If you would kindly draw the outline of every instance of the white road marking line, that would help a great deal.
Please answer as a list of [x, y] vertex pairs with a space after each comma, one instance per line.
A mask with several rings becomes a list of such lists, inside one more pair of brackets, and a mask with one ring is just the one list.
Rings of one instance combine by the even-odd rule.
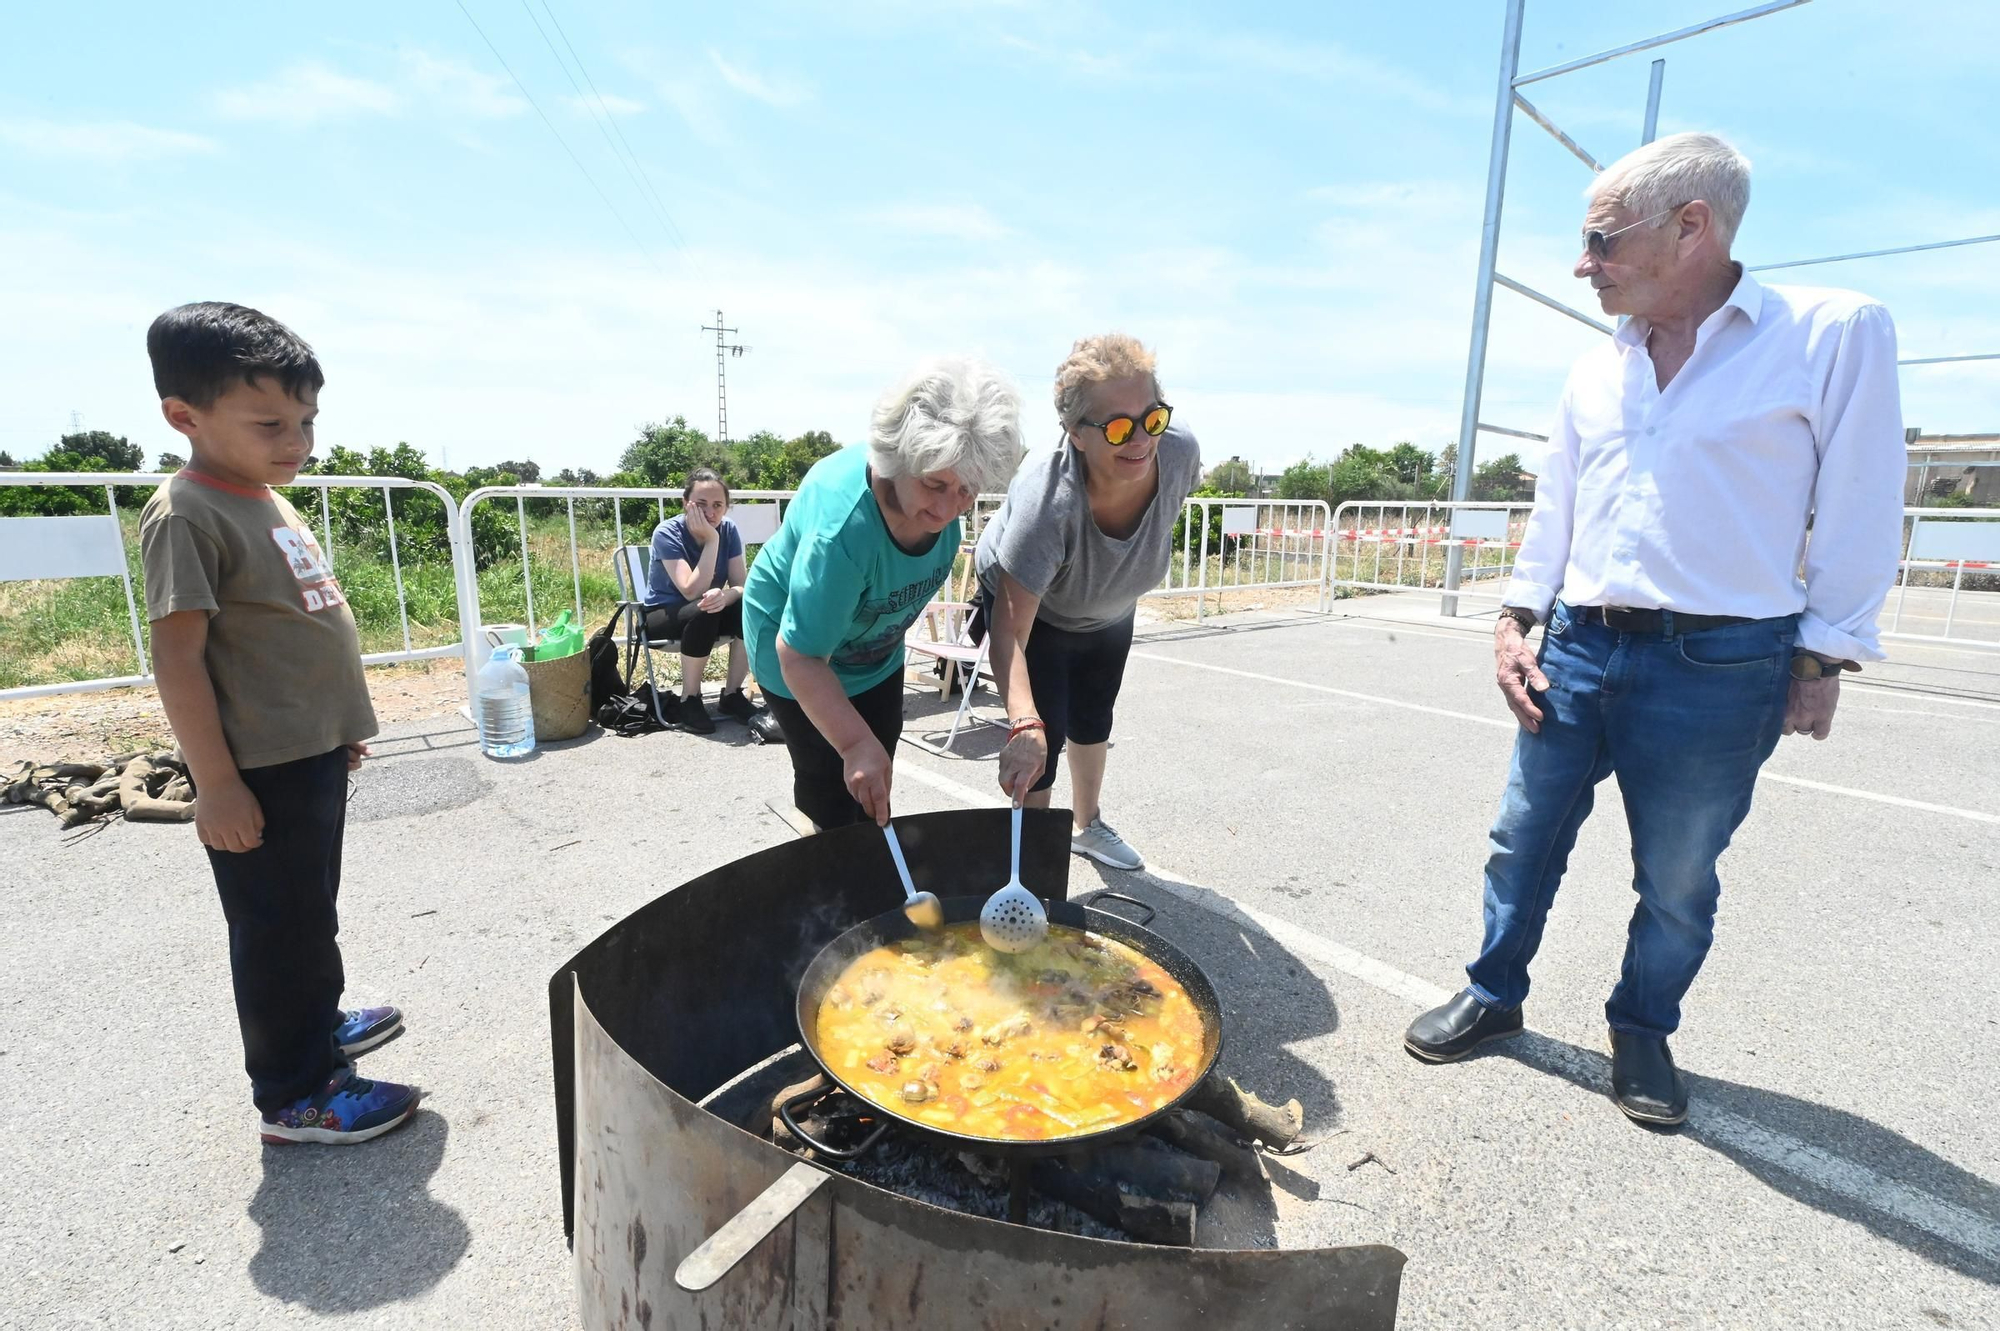
[[1155, 653], [1136, 651], [1129, 653], [1132, 659], [1147, 660], [1200, 669], [1408, 710], [1510, 730], [1515, 729], [1515, 722], [1443, 708], [1234, 668], [1191, 661]]
[[1759, 774], [1759, 779], [1834, 794], [1842, 795], [1894, 806], [1953, 816], [1977, 822], [2000, 825], [2000, 814], [1945, 805], [1825, 783], [1797, 777], [1782, 775], [1766, 771]]
[[[1687, 1128], [1698, 1137], [1756, 1158], [1820, 1188], [1930, 1234], [1941, 1241], [1990, 1261], [2000, 1261], [2000, 1224], [1808, 1142], [1771, 1129], [1731, 1111], [1698, 1101], [1692, 1108]], [[1253, 908], [1154, 864], [1140, 874], [1189, 904], [1269, 935], [1296, 955], [1310, 958], [1423, 1009], [1443, 1003], [1455, 993], [1359, 952], [1294, 923]], [[1606, 1089], [1603, 1061], [1545, 1035], [1524, 1062], [1583, 1085]], [[1004, 807], [1006, 802], [997, 790], [988, 793], [908, 764], [898, 773], [974, 807]]]
[[[1167, 656], [1156, 653], [1133, 651], [1130, 657], [1235, 676], [1508, 730], [1516, 729], [1515, 721], [1468, 713], [1292, 679]], [[1920, 810], [2000, 826], [2000, 814], [1934, 803], [1773, 773], [1767, 770], [1759, 773], [1759, 779], [1896, 807]]]
[[[1379, 619], [1361, 616], [1332, 617], [1328, 622], [1375, 630], [1393, 635], [1425, 637], [1487, 645], [1489, 641], [1488, 631], [1473, 629], [1461, 631], [1405, 627], [1402, 621]], [[1992, 649], [1951, 647], [1932, 644], [1901, 642], [1892, 639], [1886, 646], [1894, 654], [1910, 649], [1941, 651], [1977, 655], [2000, 664], [2000, 656]], [[2000, 710], [2000, 704], [1976, 700], [1926, 695], [1926, 700]], [[1844, 690], [1861, 690], [1873, 693], [1906, 693], [1910, 691], [1887, 689], [1857, 684], [1849, 680], [1844, 682]], [[1907, 664], [1899, 660], [1890, 660], [1887, 665]]]
[[2000, 724], [2000, 718], [1984, 717], [1967, 717], [1925, 709], [1903, 708], [1878, 706], [1875, 710], [1880, 713], [1887, 714], [1914, 715], [1943, 719], [1957, 723]]
[[1857, 684], [1850, 681], [1843, 681], [1842, 692], [1859, 692], [1867, 695], [1901, 699], [1905, 701], [1919, 700], [1927, 704], [1946, 705], [1977, 709], [2000, 711], [2000, 703], [1928, 693], [1919, 689], [1899, 689], [1876, 685]]

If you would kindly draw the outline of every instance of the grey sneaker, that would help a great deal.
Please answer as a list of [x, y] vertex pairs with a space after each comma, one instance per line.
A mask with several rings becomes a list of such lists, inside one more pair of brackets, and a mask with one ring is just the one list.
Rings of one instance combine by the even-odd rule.
[[1112, 828], [1100, 818], [1095, 818], [1083, 829], [1072, 833], [1071, 852], [1088, 856], [1108, 866], [1123, 870], [1137, 870], [1145, 868], [1143, 858]]

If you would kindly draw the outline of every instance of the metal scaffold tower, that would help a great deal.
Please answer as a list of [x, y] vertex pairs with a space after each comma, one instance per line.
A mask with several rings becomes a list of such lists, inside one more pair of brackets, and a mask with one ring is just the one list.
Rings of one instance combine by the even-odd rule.
[[718, 309], [715, 316], [716, 325], [703, 325], [702, 331], [713, 331], [716, 335], [718, 390], [718, 419], [717, 442], [729, 443], [727, 420], [726, 365], [730, 356], [741, 357], [749, 350], [745, 345], [727, 342], [727, 336], [739, 333], [739, 329], [727, 326], [722, 310]]

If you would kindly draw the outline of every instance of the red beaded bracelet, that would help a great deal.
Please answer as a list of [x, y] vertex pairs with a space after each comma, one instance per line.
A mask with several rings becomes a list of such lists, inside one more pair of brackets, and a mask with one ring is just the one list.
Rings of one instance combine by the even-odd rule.
[[1008, 736], [1009, 741], [1026, 731], [1038, 729], [1046, 731], [1046, 725], [1042, 720], [1034, 718], [1028, 718], [1013, 724]]

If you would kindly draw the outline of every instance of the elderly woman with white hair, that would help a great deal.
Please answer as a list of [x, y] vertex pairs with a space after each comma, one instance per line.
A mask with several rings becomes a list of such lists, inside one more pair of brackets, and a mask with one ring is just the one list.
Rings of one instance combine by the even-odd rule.
[[742, 615], [753, 668], [770, 707], [781, 723], [793, 763], [795, 805], [819, 830], [869, 820], [885, 825], [890, 815], [892, 756], [901, 731], [904, 634], [951, 572], [960, 544], [960, 519], [983, 489], [1006, 484], [1021, 459], [1018, 392], [997, 370], [976, 360], [957, 358], [930, 362], [877, 403], [868, 446], [847, 448], [818, 462], [804, 479], [775, 537], [763, 546], [748, 575]]
[[1120, 870], [1140, 870], [1144, 857], [1101, 817], [1100, 799], [1115, 705], [1132, 641], [1137, 599], [1160, 582], [1168, 567], [1175, 524], [1200, 475], [1200, 450], [1192, 433], [1172, 423], [1172, 408], [1164, 401], [1153, 354], [1131, 336], [1115, 333], [1080, 339], [1055, 373], [1054, 402], [1063, 434], [1053, 450], [1038, 454], [1019, 469], [1003, 504], [982, 529], [975, 562], [990, 615], [991, 659], [1009, 717], [1009, 738], [998, 761], [1000, 785], [1013, 799], [1033, 807], [1049, 807], [1059, 756], [1068, 744], [1074, 852]]

